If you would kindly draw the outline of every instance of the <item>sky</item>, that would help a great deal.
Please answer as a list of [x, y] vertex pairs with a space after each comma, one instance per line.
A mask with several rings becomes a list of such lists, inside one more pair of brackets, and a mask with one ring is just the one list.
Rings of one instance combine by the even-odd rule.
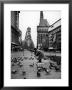
[[[20, 11], [19, 16], [19, 28], [22, 32], [22, 40], [26, 39], [25, 38], [25, 35], [28, 27], [32, 28], [31, 29], [31, 36], [35, 46], [36, 48], [37, 42], [37, 26], [39, 25], [40, 19], [40, 11]], [[61, 18], [61, 11], [60, 10], [56, 11], [58, 10], [54, 11], [56, 10], [51, 11], [53, 10], [48, 11], [50, 10], [47, 11], [43, 11], [43, 15], [45, 20], [46, 18], [49, 24], [50, 25], [54, 23], [56, 21]]]

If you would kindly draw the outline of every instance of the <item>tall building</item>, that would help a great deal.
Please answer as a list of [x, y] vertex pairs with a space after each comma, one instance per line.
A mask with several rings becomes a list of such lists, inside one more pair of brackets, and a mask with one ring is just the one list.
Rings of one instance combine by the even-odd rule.
[[61, 50], [61, 19], [58, 20], [50, 26], [49, 31], [49, 49], [52, 49], [50, 48], [54, 49], [62, 51]]
[[28, 49], [29, 50], [34, 49], [34, 45], [33, 41], [31, 37], [31, 29], [32, 28], [28, 27], [26, 32], [25, 39], [23, 43], [23, 47], [24, 49]]
[[47, 44], [49, 44], [48, 41], [48, 35], [49, 23], [48, 24], [47, 19], [44, 19], [43, 12], [44, 11], [40, 11], [40, 22], [38, 27], [37, 25], [37, 48], [40, 49], [44, 49], [45, 50], [46, 49], [47, 50], [49, 45]]
[[11, 50], [13, 50], [18, 46], [20, 46], [21, 40], [21, 35], [22, 33], [19, 28], [19, 15], [20, 11], [11, 11]]

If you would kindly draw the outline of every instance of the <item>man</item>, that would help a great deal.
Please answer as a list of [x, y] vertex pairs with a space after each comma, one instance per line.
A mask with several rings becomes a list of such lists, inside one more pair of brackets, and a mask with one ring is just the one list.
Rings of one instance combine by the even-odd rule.
[[34, 52], [35, 56], [39, 57], [37, 58], [39, 63], [41, 63], [42, 62], [42, 58], [44, 58], [44, 54], [40, 51], [39, 51], [36, 49], [34, 49]]

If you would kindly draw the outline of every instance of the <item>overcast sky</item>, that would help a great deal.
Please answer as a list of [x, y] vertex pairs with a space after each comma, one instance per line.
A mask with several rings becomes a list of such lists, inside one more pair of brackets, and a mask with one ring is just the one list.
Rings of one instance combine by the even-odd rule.
[[[37, 44], [37, 26], [39, 25], [40, 17], [40, 11], [20, 11], [19, 16], [19, 27], [22, 32], [22, 40], [24, 40], [27, 28], [28, 27], [32, 28], [31, 29], [31, 33], [32, 39], [34, 43], [35, 47]], [[49, 24], [50, 25], [54, 23], [56, 21], [61, 18], [61, 11], [56, 11], [58, 10], [54, 11], [48, 11], [50, 10], [46, 11], [43, 11], [44, 19], [48, 19], [47, 20]]]

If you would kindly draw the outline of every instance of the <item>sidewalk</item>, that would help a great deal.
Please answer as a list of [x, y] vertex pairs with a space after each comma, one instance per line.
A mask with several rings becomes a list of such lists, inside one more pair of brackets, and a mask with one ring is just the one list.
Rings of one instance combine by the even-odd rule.
[[61, 53], [59, 52], [50, 52], [40, 51], [43, 52], [45, 56], [61, 56]]

